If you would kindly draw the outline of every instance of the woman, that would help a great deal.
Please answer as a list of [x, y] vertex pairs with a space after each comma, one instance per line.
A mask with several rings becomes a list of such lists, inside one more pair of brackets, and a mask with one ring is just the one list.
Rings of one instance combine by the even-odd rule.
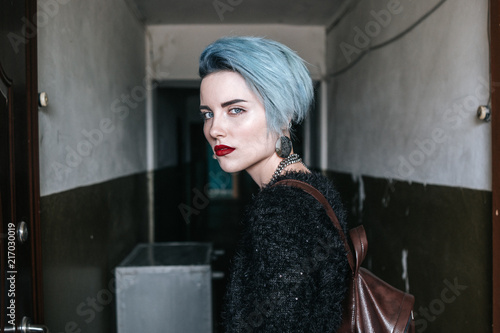
[[290, 139], [291, 122], [300, 122], [305, 116], [313, 101], [312, 81], [302, 59], [284, 45], [267, 39], [250, 37], [233, 37], [221, 39], [208, 46], [201, 55], [199, 71], [202, 81], [200, 89], [200, 109], [204, 122], [204, 133], [222, 169], [230, 173], [246, 170], [261, 189], [247, 209], [243, 222], [245, 228], [239, 248], [233, 264], [223, 317], [226, 332], [335, 332], [341, 324], [342, 302], [347, 288], [348, 266], [342, 241], [321, 205], [310, 195], [299, 189], [280, 185], [272, 187], [278, 180], [290, 178], [305, 181], [320, 190], [333, 207], [345, 230], [344, 213], [337, 193], [330, 182], [320, 174], [309, 171], [298, 155], [294, 154]]

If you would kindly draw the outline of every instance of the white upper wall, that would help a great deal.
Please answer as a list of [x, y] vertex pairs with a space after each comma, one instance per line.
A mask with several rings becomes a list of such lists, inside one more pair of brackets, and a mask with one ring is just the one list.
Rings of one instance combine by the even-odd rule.
[[48, 18], [38, 24], [38, 70], [39, 91], [48, 92], [49, 106], [40, 110], [39, 117], [41, 196], [140, 172], [146, 170], [146, 149], [145, 100], [146, 96], [145, 73], [145, 29], [131, 13], [123, 0], [106, 0], [67, 1], [38, 0], [39, 19]]
[[[360, 3], [326, 38], [323, 26], [252, 25], [163, 25], [144, 28], [130, 12], [123, 0], [54, 1], [39, 0], [39, 19], [48, 18], [38, 22], [39, 90], [48, 92], [50, 105], [39, 112], [41, 193], [45, 195], [99, 182], [146, 170], [146, 70], [150, 78], [161, 80], [198, 80], [198, 57], [206, 45], [220, 37], [230, 35], [251, 35], [268, 37], [288, 45], [309, 63], [313, 79], [320, 80], [349, 64], [365, 48], [364, 41], [376, 45], [389, 39], [404, 30], [434, 6], [438, 1], [380, 0]], [[475, 121], [475, 111], [478, 105], [487, 103], [489, 68], [487, 32], [487, 0], [476, 1], [456, 0], [447, 2], [420, 25], [401, 39], [370, 53], [348, 71], [328, 81], [328, 168], [345, 172], [428, 183], [483, 189], [491, 189], [491, 131], [489, 125]], [[145, 38], [147, 42], [147, 61], [144, 55]], [[392, 14], [384, 17], [382, 9]]]
[[264, 25], [224, 25], [152, 25], [147, 27], [149, 58], [149, 66], [154, 73], [154, 78], [161, 80], [198, 80], [198, 66], [199, 56], [206, 46], [220, 37], [236, 35], [247, 35], [270, 38], [280, 42], [294, 50], [307, 62], [313, 79], [319, 79], [326, 73], [325, 56], [325, 27], [318, 26]]
[[[489, 52], [487, 30], [488, 0], [449, 0], [417, 27], [400, 39], [369, 53], [347, 71], [329, 80], [328, 147], [328, 168], [343, 172], [419, 182], [487, 190], [491, 190], [491, 124], [480, 122], [475, 118], [478, 105], [489, 103]], [[367, 48], [385, 42], [406, 29], [436, 5], [439, 1], [385, 0], [362, 1], [327, 37], [327, 63], [329, 75], [355, 62], [357, 57]]]

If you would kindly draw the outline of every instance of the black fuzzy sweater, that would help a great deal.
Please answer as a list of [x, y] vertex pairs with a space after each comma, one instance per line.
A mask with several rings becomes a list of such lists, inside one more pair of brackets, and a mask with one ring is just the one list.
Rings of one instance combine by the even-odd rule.
[[[349, 268], [343, 244], [337, 231], [321, 205], [315, 198], [300, 189], [280, 185], [272, 187], [273, 181], [254, 197], [243, 218], [244, 230], [239, 248], [235, 257], [227, 293], [223, 318], [226, 332], [335, 332], [341, 324], [342, 302], [347, 289]], [[293, 178], [304, 181], [314, 186], [328, 199], [345, 231], [346, 226], [345, 215], [339, 196], [330, 181], [319, 173], [288, 172], [277, 179]]]

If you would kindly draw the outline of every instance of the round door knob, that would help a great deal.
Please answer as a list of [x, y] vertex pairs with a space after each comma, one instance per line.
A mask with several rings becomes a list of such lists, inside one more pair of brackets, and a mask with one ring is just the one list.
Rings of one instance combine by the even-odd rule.
[[43, 92], [39, 93], [39, 106], [42, 107], [47, 107], [49, 102], [48, 94], [46, 92]]

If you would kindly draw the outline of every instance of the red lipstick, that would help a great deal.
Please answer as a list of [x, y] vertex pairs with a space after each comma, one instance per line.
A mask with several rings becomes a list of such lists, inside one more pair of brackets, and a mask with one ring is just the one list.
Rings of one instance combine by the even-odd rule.
[[214, 148], [215, 154], [218, 156], [224, 156], [228, 154], [229, 154], [235, 150], [236, 149], [225, 145], [216, 145]]

